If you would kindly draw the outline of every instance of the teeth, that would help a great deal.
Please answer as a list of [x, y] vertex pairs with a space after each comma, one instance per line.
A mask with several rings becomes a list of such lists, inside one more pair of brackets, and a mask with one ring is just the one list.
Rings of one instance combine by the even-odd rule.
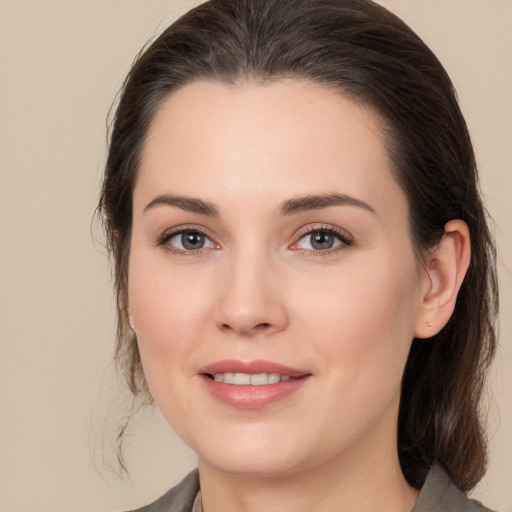
[[249, 374], [239, 373], [235, 373], [234, 376], [234, 382], [232, 382], [236, 385], [249, 385], [251, 382], [251, 377]]
[[237, 385], [255, 385], [253, 386], [273, 384], [288, 381], [292, 378], [288, 375], [276, 373], [247, 374], [245, 373], [229, 373], [218, 373], [214, 375], [214, 381]]
[[273, 373], [269, 373], [271, 374], [268, 374], [268, 383], [270, 384], [274, 384], [280, 382], [280, 374]]

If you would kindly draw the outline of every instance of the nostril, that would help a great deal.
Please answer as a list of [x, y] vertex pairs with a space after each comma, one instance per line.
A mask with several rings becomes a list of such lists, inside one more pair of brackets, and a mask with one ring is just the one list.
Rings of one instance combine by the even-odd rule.
[[220, 327], [224, 330], [233, 330], [237, 331], [238, 330], [243, 331], [247, 333], [259, 331], [263, 331], [267, 330], [272, 327], [272, 324], [267, 322], [263, 322], [255, 325], [246, 329], [245, 328], [237, 329], [227, 323], [223, 323]]

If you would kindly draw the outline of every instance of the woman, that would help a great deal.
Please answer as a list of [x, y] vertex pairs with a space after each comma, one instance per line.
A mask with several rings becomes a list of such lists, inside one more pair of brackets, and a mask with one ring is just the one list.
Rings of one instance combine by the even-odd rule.
[[136, 61], [125, 83], [114, 122], [100, 206], [103, 213], [115, 264], [118, 299], [118, 360], [126, 367], [129, 386], [137, 397], [154, 400], [171, 426], [198, 455], [198, 470], [144, 511], [290, 510], [487, 510], [463, 494], [477, 483], [485, 471], [486, 445], [478, 410], [484, 377], [495, 350], [494, 322], [497, 306], [494, 247], [479, 193], [475, 162], [469, 135], [448, 76], [433, 54], [404, 23], [369, 0], [212, 0], [193, 9], [165, 31]]

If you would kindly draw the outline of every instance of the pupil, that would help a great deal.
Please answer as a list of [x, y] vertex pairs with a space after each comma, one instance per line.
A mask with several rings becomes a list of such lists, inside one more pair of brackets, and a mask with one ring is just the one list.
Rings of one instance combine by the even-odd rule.
[[311, 236], [311, 244], [314, 249], [325, 250], [333, 247], [334, 242], [334, 237], [328, 233], [322, 232], [318, 232]]
[[202, 234], [197, 232], [191, 231], [187, 231], [182, 234], [182, 244], [185, 249], [193, 250], [202, 248], [204, 246], [205, 238]]

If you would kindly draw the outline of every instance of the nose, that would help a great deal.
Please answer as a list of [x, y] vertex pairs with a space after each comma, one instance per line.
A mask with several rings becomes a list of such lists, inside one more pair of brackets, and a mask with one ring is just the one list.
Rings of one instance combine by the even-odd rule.
[[285, 329], [288, 323], [288, 317], [284, 299], [286, 288], [279, 276], [279, 271], [271, 258], [259, 258], [255, 255], [245, 256], [241, 255], [229, 264], [222, 278], [220, 299], [218, 303], [217, 316], [217, 325], [221, 330], [234, 333], [240, 336], [249, 337], [259, 335], [270, 335]]

